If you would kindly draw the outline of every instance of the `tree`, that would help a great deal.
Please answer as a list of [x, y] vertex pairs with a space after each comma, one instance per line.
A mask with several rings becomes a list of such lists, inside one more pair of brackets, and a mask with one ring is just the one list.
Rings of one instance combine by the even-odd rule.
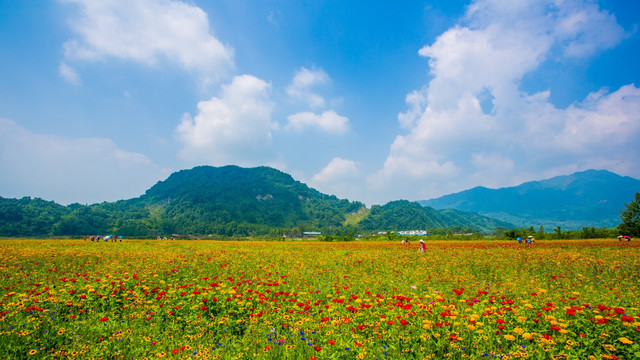
[[620, 211], [621, 213], [620, 217], [622, 222], [618, 227], [619, 231], [623, 234], [635, 237], [640, 237], [640, 192], [636, 192], [635, 197], [629, 204], [625, 204], [626, 209]]
[[563, 234], [562, 231], [561, 226], [557, 226], [554, 230], [556, 238], [557, 239], [561, 239], [563, 238]]

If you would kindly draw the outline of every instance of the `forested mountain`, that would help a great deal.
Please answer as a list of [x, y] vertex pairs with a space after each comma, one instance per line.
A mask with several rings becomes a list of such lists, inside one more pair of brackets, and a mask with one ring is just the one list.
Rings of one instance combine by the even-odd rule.
[[448, 228], [470, 230], [484, 232], [491, 232], [497, 227], [501, 227], [510, 228], [514, 226], [510, 223], [493, 219], [473, 213], [467, 213], [455, 210], [447, 210], [439, 211], [429, 207], [424, 207], [416, 202], [410, 202], [406, 200], [399, 200], [390, 202], [382, 206], [375, 205], [371, 207], [369, 215], [359, 222], [359, 227], [365, 230], [393, 229], [398, 230], [427, 230]]
[[614, 227], [620, 224], [620, 210], [624, 209], [624, 204], [633, 200], [634, 194], [640, 190], [640, 180], [629, 177], [625, 177], [603, 170], [589, 170], [565, 176], [560, 176], [545, 180], [524, 183], [518, 186], [496, 189], [479, 187], [429, 200], [418, 202], [424, 206], [428, 206], [438, 209], [454, 209], [472, 212], [513, 223], [517, 226], [537, 226], [542, 225], [548, 229], [559, 226], [566, 229], [578, 229], [584, 227]]
[[[441, 212], [406, 201], [392, 202], [383, 206], [374, 206], [369, 212], [363, 204], [323, 194], [294, 179], [290, 175], [269, 167], [245, 168], [234, 166], [215, 167], [202, 166], [177, 172], [156, 184], [140, 197], [116, 202], [87, 205], [73, 204], [66, 206], [39, 199], [0, 199], [0, 236], [35, 236], [100, 234], [113, 233], [127, 236], [186, 235], [201, 235], [214, 234], [230, 236], [299, 234], [307, 230], [321, 230], [326, 233], [335, 232], [426, 229], [459, 226], [488, 232], [497, 226], [509, 226], [475, 214], [447, 211]], [[347, 221], [347, 217], [356, 213], [362, 215], [357, 221]]]
[[361, 203], [338, 199], [337, 197], [323, 194], [294, 179], [290, 175], [269, 167], [245, 168], [234, 166], [216, 167], [202, 166], [187, 170], [182, 170], [171, 175], [167, 180], [159, 182], [151, 188], [141, 197], [128, 201], [132, 205], [147, 208], [171, 225], [164, 232], [175, 233], [207, 234], [212, 233], [223, 234], [236, 233], [238, 227], [255, 227], [254, 231], [264, 232], [268, 228], [285, 228], [302, 227], [306, 228], [339, 227], [344, 223], [346, 214], [357, 211], [365, 205]]

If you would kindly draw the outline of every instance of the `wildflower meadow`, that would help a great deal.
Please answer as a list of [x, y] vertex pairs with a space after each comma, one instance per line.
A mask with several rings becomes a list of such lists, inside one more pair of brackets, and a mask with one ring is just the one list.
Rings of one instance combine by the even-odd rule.
[[640, 247], [636, 242], [624, 243], [613, 240], [539, 241], [534, 245], [503, 241], [427, 241], [425, 253], [418, 252], [417, 241], [409, 245], [392, 242], [361, 241], [328, 243], [312, 241], [171, 241], [129, 240], [119, 243], [98, 243], [80, 240], [9, 239], [0, 241], [0, 359], [15, 359], [421, 359], [464, 358], [477, 359], [640, 359]]

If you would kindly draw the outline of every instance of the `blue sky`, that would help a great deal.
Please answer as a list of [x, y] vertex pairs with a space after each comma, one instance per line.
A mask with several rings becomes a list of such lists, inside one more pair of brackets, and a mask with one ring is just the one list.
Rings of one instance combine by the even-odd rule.
[[136, 197], [172, 172], [200, 165], [273, 166], [320, 191], [372, 205], [399, 199], [423, 200], [478, 186], [503, 187], [589, 169], [604, 169], [640, 179], [640, 68], [637, 64], [640, 53], [640, 3], [622, 0], [540, 0], [414, 1], [395, 3], [348, 1], [250, 1], [96, 0], [20, 1], [0, 0], [0, 197], [33, 196], [63, 204], [104, 202]]

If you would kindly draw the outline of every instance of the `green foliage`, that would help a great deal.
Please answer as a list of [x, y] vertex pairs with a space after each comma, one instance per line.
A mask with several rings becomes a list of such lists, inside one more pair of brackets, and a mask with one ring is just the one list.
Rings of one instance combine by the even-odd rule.
[[353, 241], [355, 240], [354, 233], [352, 232], [347, 232], [349, 233], [344, 233], [337, 235], [323, 235], [318, 238], [319, 241], [330, 242], [344, 242]]
[[619, 231], [623, 234], [635, 237], [640, 237], [640, 192], [636, 192], [634, 199], [628, 204], [625, 203], [625, 209], [620, 211], [620, 218], [622, 222], [618, 227]]
[[0, 235], [5, 236], [35, 236], [52, 235], [54, 226], [70, 214], [71, 209], [55, 203], [36, 198], [24, 197], [20, 199], [7, 199], [0, 197]]
[[495, 238], [512, 240], [518, 237], [524, 238], [531, 236], [538, 240], [546, 239], [550, 240], [571, 239], [592, 239], [615, 238], [617, 235], [617, 228], [608, 228], [584, 227], [580, 230], [564, 230], [559, 226], [554, 228], [553, 232], [544, 232], [544, 228], [541, 226], [536, 232], [532, 232], [532, 227], [526, 228], [515, 228], [506, 230], [499, 234], [494, 234]]
[[359, 228], [366, 231], [390, 231], [413, 230], [426, 230], [430, 233], [439, 230], [446, 229], [444, 233], [438, 233], [443, 236], [449, 233], [489, 233], [498, 226], [513, 227], [511, 224], [476, 214], [450, 209], [439, 211], [427, 206], [423, 207], [418, 203], [404, 200], [390, 202], [382, 206], [376, 205], [372, 206], [369, 214], [358, 223]]

